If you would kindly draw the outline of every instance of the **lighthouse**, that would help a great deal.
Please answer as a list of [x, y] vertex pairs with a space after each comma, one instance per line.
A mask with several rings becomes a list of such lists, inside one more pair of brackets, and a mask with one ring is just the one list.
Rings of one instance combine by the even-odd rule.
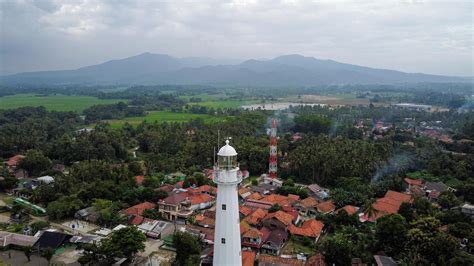
[[238, 195], [237, 193], [238, 185], [242, 180], [242, 176], [238, 174], [239, 170], [237, 159], [237, 153], [235, 149], [229, 145], [229, 140], [225, 140], [226, 145], [221, 148], [217, 154], [219, 159], [214, 167], [214, 172], [213, 181], [217, 184], [218, 188], [216, 206], [216, 219], [214, 241], [214, 248], [213, 265], [217, 266], [237, 265], [242, 266], [240, 230], [239, 209]]

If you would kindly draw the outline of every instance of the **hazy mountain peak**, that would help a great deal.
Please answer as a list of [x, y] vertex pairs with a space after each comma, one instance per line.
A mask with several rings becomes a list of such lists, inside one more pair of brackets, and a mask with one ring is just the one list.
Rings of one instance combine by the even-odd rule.
[[309, 86], [322, 84], [379, 83], [383, 84], [398, 83], [431, 82], [469, 82], [470, 80], [466, 78], [407, 73], [391, 70], [378, 69], [342, 63], [331, 60], [322, 60], [297, 54], [284, 55], [268, 60], [261, 60], [251, 59], [235, 65], [229, 64], [230, 60], [194, 57], [178, 58], [163, 54], [157, 54], [146, 52], [131, 57], [109, 61], [100, 64], [67, 71], [51, 71], [24, 73], [2, 77], [0, 80], [2, 84], [35, 83], [50, 84], [84, 83], [105, 84], [216, 84], [266, 86]]

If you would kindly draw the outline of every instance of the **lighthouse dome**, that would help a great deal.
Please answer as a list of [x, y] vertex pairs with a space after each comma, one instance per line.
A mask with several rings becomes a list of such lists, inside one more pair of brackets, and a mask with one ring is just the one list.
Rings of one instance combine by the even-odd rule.
[[216, 154], [219, 156], [236, 156], [237, 154], [236, 150], [231, 146], [229, 144], [229, 140], [226, 140], [226, 145], [220, 148], [219, 152]]

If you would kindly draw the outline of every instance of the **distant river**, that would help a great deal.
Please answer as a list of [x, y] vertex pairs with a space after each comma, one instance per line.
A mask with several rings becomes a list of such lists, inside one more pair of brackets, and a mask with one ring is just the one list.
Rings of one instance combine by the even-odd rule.
[[312, 103], [297, 103], [283, 102], [280, 102], [276, 103], [256, 104], [248, 105], [244, 105], [240, 107], [247, 110], [259, 110], [257, 109], [266, 110], [282, 110], [287, 109], [291, 106], [326, 106], [326, 104]]

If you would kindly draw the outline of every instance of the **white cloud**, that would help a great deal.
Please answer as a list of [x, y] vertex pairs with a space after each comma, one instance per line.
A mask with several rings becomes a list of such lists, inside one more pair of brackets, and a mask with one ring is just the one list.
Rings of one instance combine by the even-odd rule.
[[179, 1], [171, 2], [110, 0], [104, 1], [83, 0], [59, 1], [40, 0], [36, 1], [19, 1], [7, 0], [1, 3], [1, 72], [6, 73], [36, 70], [72, 68], [145, 52], [166, 53], [177, 56], [205, 56], [227, 58], [261, 58], [293, 53], [356, 64], [415, 72], [455, 75], [473, 75], [473, 3], [469, 1], [314, 1]]

